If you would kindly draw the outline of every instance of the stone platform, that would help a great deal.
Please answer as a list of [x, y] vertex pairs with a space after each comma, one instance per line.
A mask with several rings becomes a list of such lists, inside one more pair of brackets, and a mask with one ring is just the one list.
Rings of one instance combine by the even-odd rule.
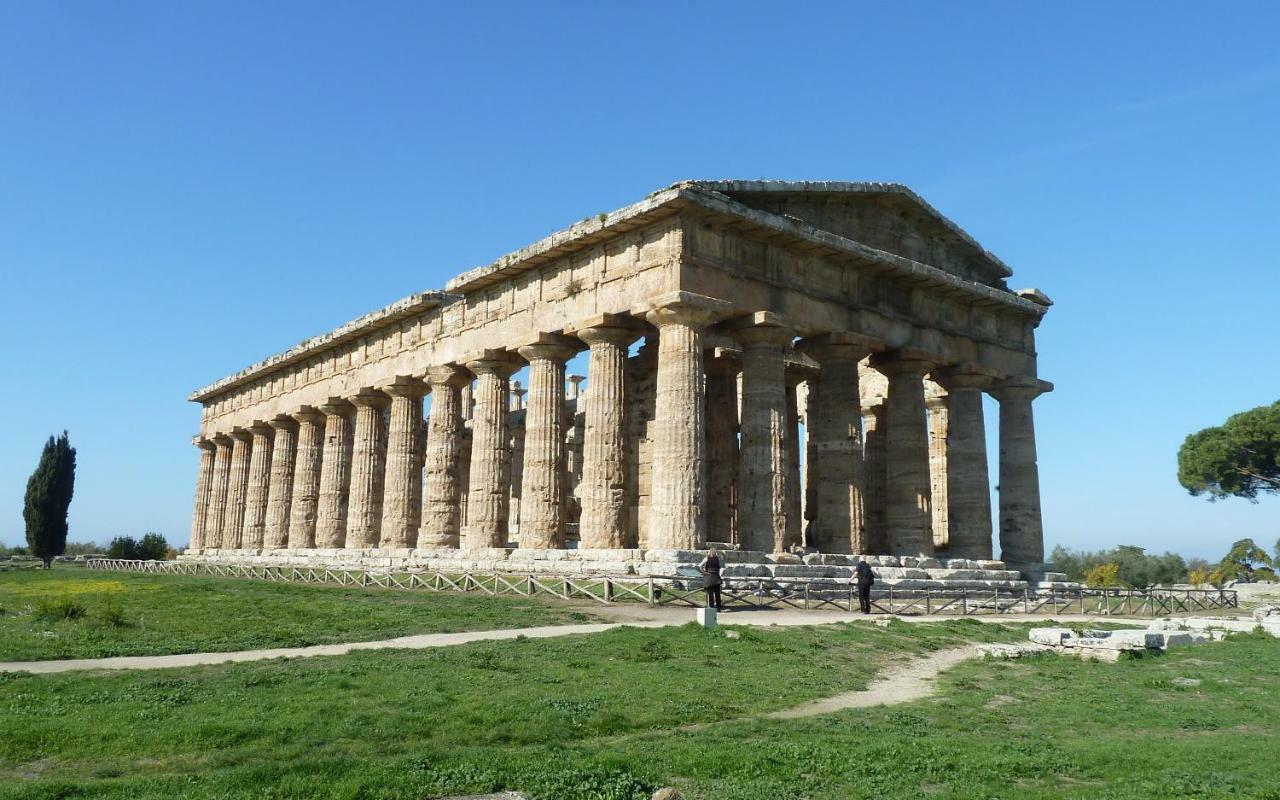
[[[455, 549], [228, 549], [209, 548], [184, 551], [177, 560], [212, 564], [366, 570], [394, 572], [495, 573], [548, 575], [674, 578], [679, 568], [699, 563], [705, 556], [705, 551], [657, 549], [545, 549], [499, 548], [463, 550]], [[1018, 591], [1078, 588], [1061, 574], [1039, 570], [1026, 575], [996, 560], [945, 559], [904, 556], [866, 556], [877, 578], [877, 589], [961, 589]], [[730, 586], [780, 585], [789, 580], [808, 580], [830, 585], [847, 585], [860, 556], [815, 553], [801, 554], [726, 550], [721, 552], [726, 564], [722, 574]]]

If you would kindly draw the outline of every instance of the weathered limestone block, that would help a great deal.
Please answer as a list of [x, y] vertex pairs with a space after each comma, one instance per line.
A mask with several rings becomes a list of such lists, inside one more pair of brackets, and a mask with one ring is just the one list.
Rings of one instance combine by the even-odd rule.
[[304, 407], [290, 416], [298, 423], [297, 453], [294, 463], [294, 476], [288, 526], [288, 546], [292, 549], [310, 548], [316, 546], [316, 535], [323, 453], [325, 444], [324, 427], [325, 415], [311, 407]]
[[519, 369], [520, 363], [504, 351], [486, 351], [467, 359], [466, 366], [475, 375], [472, 449], [466, 518], [463, 535], [465, 548], [502, 547], [507, 543], [510, 506], [510, 452], [508, 440], [507, 397], [510, 376]]
[[200, 459], [195, 497], [191, 532], [189, 542], [189, 549], [197, 549], [201, 547], [212, 490], [216, 445], [211, 441], [197, 437], [193, 441], [200, 450]]
[[418, 541], [418, 547], [458, 547], [460, 539], [463, 476], [462, 469], [463, 429], [461, 387], [470, 385], [468, 374], [455, 366], [441, 366], [428, 369], [427, 380], [431, 388], [431, 405], [429, 415], [425, 462], [423, 518]]
[[556, 548], [564, 546], [565, 534], [566, 442], [565, 419], [565, 363], [578, 349], [567, 337], [544, 335], [537, 343], [520, 347], [518, 352], [530, 365], [529, 401], [525, 417], [524, 454], [520, 501], [520, 535], [522, 548]]
[[286, 416], [280, 416], [267, 422], [273, 432], [268, 481], [268, 489], [263, 546], [269, 549], [286, 547], [288, 543], [289, 527], [297, 448], [297, 422]]
[[783, 350], [794, 338], [794, 331], [771, 314], [758, 314], [730, 326], [730, 332], [742, 346], [742, 429], [740, 479], [742, 493], [738, 507], [738, 528], [743, 549], [781, 553], [788, 545], [788, 525], [798, 524], [798, 520], [790, 520], [787, 508], [792, 477], [787, 449], [791, 431], [788, 422], [788, 389]]
[[395, 382], [382, 388], [391, 398], [387, 438], [386, 461], [379, 546], [392, 548], [412, 548], [417, 542], [423, 506], [422, 399], [427, 387], [420, 381], [407, 376], [398, 376]]
[[1064, 646], [1068, 640], [1074, 637], [1074, 633], [1071, 629], [1058, 627], [1046, 627], [1044, 628], [1034, 628], [1029, 631], [1029, 637], [1030, 641], [1038, 644], [1056, 647]]
[[1052, 384], [1035, 379], [1006, 380], [990, 390], [1000, 403], [1000, 423], [999, 500], [1001, 559], [1010, 564], [1038, 564], [1044, 561], [1043, 530], [1034, 426], [1031, 402], [1041, 394], [1052, 390]]
[[912, 351], [896, 351], [873, 357], [873, 365], [888, 376], [886, 453], [888, 466], [885, 513], [890, 552], [906, 555], [932, 555], [933, 539], [931, 529], [929, 447], [924, 402], [923, 375], [936, 366], [925, 354]]
[[350, 414], [353, 406], [348, 402], [339, 398], [332, 398], [319, 408], [325, 415], [324, 438], [318, 499], [315, 544], [321, 548], [341, 548], [345, 543], [351, 472], [352, 442]]
[[241, 535], [245, 513], [245, 502], [249, 476], [249, 464], [252, 445], [252, 434], [242, 428], [231, 432], [232, 445], [231, 460], [228, 482], [226, 508], [222, 523], [221, 547], [233, 549], [241, 547]]

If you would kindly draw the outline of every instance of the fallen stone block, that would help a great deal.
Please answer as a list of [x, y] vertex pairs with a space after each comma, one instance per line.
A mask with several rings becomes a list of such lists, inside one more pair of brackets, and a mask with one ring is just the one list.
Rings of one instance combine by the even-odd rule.
[[1074, 632], [1067, 628], [1053, 627], [1034, 628], [1029, 631], [1029, 638], [1031, 642], [1042, 645], [1056, 647], [1065, 646], [1066, 642], [1074, 637]]

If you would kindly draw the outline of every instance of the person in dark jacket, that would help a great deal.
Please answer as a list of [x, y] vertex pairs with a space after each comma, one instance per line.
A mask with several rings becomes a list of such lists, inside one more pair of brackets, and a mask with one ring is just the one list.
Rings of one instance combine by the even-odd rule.
[[858, 590], [858, 595], [861, 613], [866, 614], [871, 613], [871, 603], [870, 598], [871, 588], [875, 581], [875, 577], [870, 566], [864, 555], [855, 567], [855, 574]]
[[723, 562], [717, 548], [711, 548], [706, 557], [698, 566], [704, 576], [704, 589], [706, 593], [706, 607], [714, 607], [718, 611], [723, 610], [721, 594], [721, 571], [723, 567]]

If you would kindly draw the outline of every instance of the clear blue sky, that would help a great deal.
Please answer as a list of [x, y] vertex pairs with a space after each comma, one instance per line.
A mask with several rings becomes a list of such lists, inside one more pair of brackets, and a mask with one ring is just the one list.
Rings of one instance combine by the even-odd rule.
[[1033, 3], [755, 4], [35, 3], [0, 2], [0, 480], [0, 542], [21, 542], [24, 483], [48, 434], [68, 428], [81, 463], [70, 517], [74, 541], [157, 530], [185, 542], [196, 468], [197, 406], [184, 400], [190, 390], [404, 295], [429, 288], [585, 216], [619, 207], [679, 178], [890, 180], [908, 184], [1014, 267], [1014, 286], [1039, 286], [1057, 302], [1039, 332], [1042, 374], [1059, 388], [1036, 403], [1047, 541], [1091, 548], [1126, 543], [1213, 557], [1243, 534], [1271, 544], [1280, 534], [1280, 500], [1209, 502], [1187, 496], [1175, 482], [1175, 451], [1186, 433], [1279, 397], [1275, 344], [1280, 216], [1280, 7], [1270, 3]]

